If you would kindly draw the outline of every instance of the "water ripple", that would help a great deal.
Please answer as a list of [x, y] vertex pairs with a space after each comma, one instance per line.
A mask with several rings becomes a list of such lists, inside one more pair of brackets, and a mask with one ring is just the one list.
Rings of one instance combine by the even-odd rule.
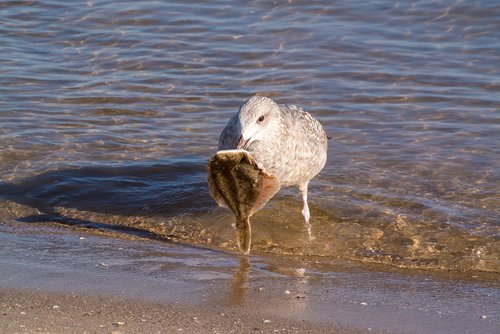
[[28, 207], [50, 216], [107, 224], [122, 224], [189, 242], [230, 249], [234, 246], [229, 213], [215, 207], [207, 193], [204, 177], [204, 160], [215, 151], [219, 133], [232, 113], [253, 93], [267, 94], [282, 103], [299, 104], [317, 116], [333, 139], [326, 168], [311, 185], [312, 223], [319, 236], [313, 249], [303, 245], [299, 198], [285, 191], [255, 218], [256, 250], [345, 257], [405, 266], [499, 271], [500, 203], [496, 194], [499, 187], [499, 84], [500, 42], [498, 38], [500, 8], [496, 1], [347, 2], [316, 0], [304, 4], [291, 1], [225, 2], [198, 3], [143, 1], [139, 3], [80, 1], [69, 3], [42, 0], [1, 2], [0, 53], [0, 191], [5, 208], [0, 219], [17, 219], [35, 214]]

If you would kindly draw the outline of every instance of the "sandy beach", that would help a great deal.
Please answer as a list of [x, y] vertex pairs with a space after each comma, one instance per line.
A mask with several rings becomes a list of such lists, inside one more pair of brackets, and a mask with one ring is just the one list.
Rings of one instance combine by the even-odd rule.
[[317, 324], [305, 321], [297, 321], [272, 315], [268, 316], [250, 307], [232, 309], [215, 306], [211, 308], [162, 304], [122, 298], [93, 295], [62, 293], [49, 293], [45, 291], [1, 289], [0, 316], [0, 333], [346, 333], [350, 334], [368, 332], [359, 330], [338, 327], [333, 325]]
[[91, 234], [83, 230], [75, 230], [70, 234], [66, 228], [43, 226], [22, 229], [0, 224], [0, 333], [274, 333], [496, 333], [499, 325], [498, 279], [497, 275], [454, 275], [450, 273], [414, 272], [381, 266], [377, 268], [351, 263], [334, 262], [312, 257], [254, 255], [243, 257], [237, 254], [179, 244], [174, 244], [137, 238], [133, 239]]

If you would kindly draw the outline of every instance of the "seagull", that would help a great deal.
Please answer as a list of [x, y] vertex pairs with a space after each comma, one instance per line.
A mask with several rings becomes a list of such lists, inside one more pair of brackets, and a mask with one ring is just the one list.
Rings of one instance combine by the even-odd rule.
[[310, 180], [316, 176], [324, 167], [327, 159], [328, 138], [320, 122], [309, 113], [297, 106], [278, 104], [273, 99], [262, 96], [253, 96], [243, 103], [236, 114], [230, 119], [219, 137], [218, 150], [243, 149], [249, 152], [259, 165], [278, 179], [280, 187], [297, 187], [302, 196], [303, 204], [302, 212], [310, 241], [312, 237], [308, 201], [308, 187]]

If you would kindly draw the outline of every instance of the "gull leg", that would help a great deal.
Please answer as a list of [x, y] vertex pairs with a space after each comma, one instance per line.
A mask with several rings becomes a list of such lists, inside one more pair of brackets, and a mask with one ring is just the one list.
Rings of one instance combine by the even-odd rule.
[[303, 206], [302, 215], [304, 216], [305, 220], [305, 225], [308, 235], [308, 239], [310, 243], [313, 239], [312, 234], [311, 225], [309, 221], [310, 217], [310, 213], [307, 200], [308, 190], [308, 182], [306, 182], [306, 183], [299, 186], [299, 189], [302, 195], [303, 202]]

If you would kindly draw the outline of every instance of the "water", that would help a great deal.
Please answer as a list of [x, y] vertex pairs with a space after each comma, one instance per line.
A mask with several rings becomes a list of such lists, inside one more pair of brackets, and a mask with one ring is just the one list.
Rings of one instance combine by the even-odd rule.
[[209, 196], [205, 178], [205, 161], [216, 151], [218, 136], [228, 119], [245, 99], [256, 93], [266, 94], [281, 103], [298, 104], [315, 115], [334, 139], [329, 148], [329, 159], [322, 173], [310, 183], [311, 222], [315, 241], [309, 246], [302, 221], [300, 195], [294, 190], [284, 190], [253, 218], [253, 252], [264, 254], [318, 255], [328, 259], [342, 259], [389, 264], [405, 268], [500, 272], [500, 214], [499, 183], [500, 97], [500, 7], [496, 1], [420, 1], [415, 3], [310, 1], [305, 4], [292, 1], [210, 2], [193, 5], [177, 2], [74, 1], [69, 4], [46, 0], [38, 1], [3, 1], [0, 6], [0, 223], [25, 229], [38, 224], [66, 226], [66, 234], [82, 228], [96, 233], [174, 241], [213, 249], [236, 250], [230, 212], [217, 206]]

